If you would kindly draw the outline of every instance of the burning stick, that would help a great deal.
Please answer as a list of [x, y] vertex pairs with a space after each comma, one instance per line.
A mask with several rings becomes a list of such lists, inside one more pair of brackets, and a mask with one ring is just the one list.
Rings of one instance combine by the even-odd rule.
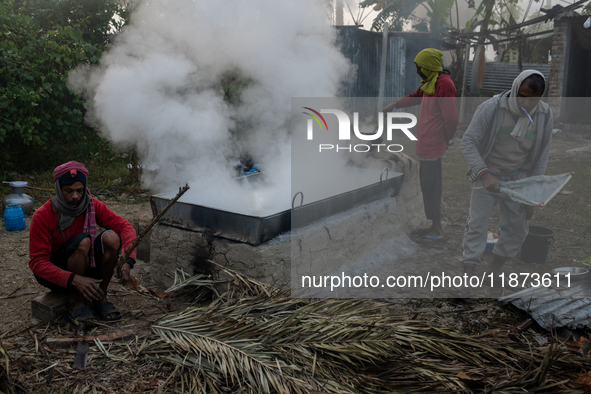
[[[179, 192], [160, 212], [148, 225], [138, 237], [134, 240], [130, 246], [125, 252], [124, 254], [120, 256], [116, 267], [117, 271], [117, 276], [121, 279], [121, 283], [125, 284], [127, 282], [123, 280], [121, 274], [121, 269], [122, 265], [126, 262], [130, 255], [133, 251], [141, 242], [143, 238], [156, 223], [166, 212], [186, 191], [190, 189], [189, 185], [187, 183], [186, 186], [182, 188], [179, 188]], [[136, 278], [130, 275], [130, 282], [134, 283], [138, 282]]]

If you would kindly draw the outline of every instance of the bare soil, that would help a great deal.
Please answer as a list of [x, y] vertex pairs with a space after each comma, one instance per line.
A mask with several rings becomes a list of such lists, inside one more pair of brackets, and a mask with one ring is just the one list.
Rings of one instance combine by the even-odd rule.
[[[30, 300], [45, 293], [46, 289], [38, 284], [28, 266], [28, 233], [31, 217], [26, 217], [26, 229], [19, 231], [7, 231], [5, 227], [0, 228], [0, 271], [2, 275], [0, 279], [0, 315], [3, 316], [0, 332], [12, 332], [26, 327], [37, 322], [32, 320], [30, 304]], [[113, 280], [109, 288], [109, 298], [120, 309], [126, 313], [133, 310], [135, 322], [146, 320], [146, 324], [142, 324], [138, 334], [149, 329], [148, 323], [172, 311], [169, 301], [165, 302], [159, 301], [158, 297], [148, 296], [135, 292]], [[151, 219], [151, 210], [147, 201], [144, 197], [144, 201], [118, 201], [113, 199], [105, 201], [114, 211], [133, 222], [140, 221], [147, 224]], [[149, 276], [149, 265], [142, 261], [138, 261], [133, 273], [145, 286], [151, 284]], [[45, 200], [36, 202], [35, 208], [39, 207]]]
[[[39, 342], [48, 337], [68, 337], [74, 335], [73, 329], [63, 318], [51, 323], [34, 321], [31, 316], [30, 299], [47, 292], [35, 280], [28, 266], [28, 232], [31, 217], [27, 217], [26, 230], [11, 232], [0, 226], [0, 338], [3, 347], [8, 349], [12, 362], [23, 360], [21, 365], [29, 365], [31, 372], [20, 377], [29, 379], [26, 387], [32, 392], [62, 392], [57, 381], [48, 386], [45, 380], [52, 381], [41, 370], [42, 363], [31, 360], [54, 360], [58, 354], [44, 346], [39, 350]], [[575, 171], [575, 176], [563, 191], [544, 210], [537, 210], [530, 224], [546, 227], [554, 231], [556, 245], [550, 249], [546, 263], [525, 269], [546, 273], [553, 266], [580, 266], [591, 254], [591, 149], [581, 149], [591, 146], [591, 136], [580, 133], [558, 133], [554, 138], [547, 175]], [[423, 319], [473, 335], [514, 328], [528, 318], [528, 314], [508, 305], [501, 304], [493, 298], [465, 300], [447, 299], [416, 299], [396, 300], [392, 305], [392, 313], [406, 319]], [[419, 258], [431, 256], [437, 259], [446, 270], [461, 272], [459, 261], [461, 239], [468, 212], [470, 193], [470, 185], [465, 176], [467, 168], [460, 151], [458, 135], [454, 144], [447, 153], [444, 164], [443, 216], [447, 242], [420, 246]], [[153, 323], [169, 315], [178, 313], [187, 306], [186, 300], [154, 295], [165, 289], [155, 289], [150, 275], [150, 264], [158, 264], [139, 260], [132, 274], [140, 279], [142, 292], [134, 291], [113, 281], [109, 289], [110, 300], [123, 312], [123, 321], [94, 328], [96, 334], [124, 330], [140, 336], [148, 334]], [[143, 365], [120, 372], [130, 374], [127, 381], [109, 382], [102, 381], [92, 387], [101, 392], [138, 392], [159, 387], [166, 378], [165, 374], [154, 373], [149, 379], [138, 375]], [[103, 199], [112, 210], [133, 222], [148, 223], [152, 217], [147, 197], [122, 198], [115, 196]], [[37, 199], [36, 209], [49, 198], [48, 192], [32, 191], [32, 195]], [[528, 330], [529, 334], [545, 337], [550, 335], [534, 323]], [[508, 264], [508, 269], [518, 272], [524, 268], [524, 263], [516, 260]], [[490, 230], [498, 228], [498, 209], [493, 215]], [[103, 372], [100, 363], [92, 368], [94, 372]], [[69, 376], [61, 377], [76, 387]], [[91, 346], [91, 361], [97, 349]], [[73, 356], [71, 351], [65, 356], [69, 361]]]

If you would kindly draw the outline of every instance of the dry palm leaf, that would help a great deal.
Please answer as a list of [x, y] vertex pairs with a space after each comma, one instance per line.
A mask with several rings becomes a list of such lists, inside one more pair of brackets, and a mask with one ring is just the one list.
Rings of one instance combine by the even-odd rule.
[[[423, 391], [450, 391], [493, 390], [511, 392], [539, 387], [550, 389], [565, 382], [547, 378], [550, 369], [566, 368], [568, 362], [556, 348], [535, 352], [520, 342], [487, 342], [421, 321], [397, 319], [384, 312], [384, 304], [369, 300], [326, 299], [315, 302], [305, 299], [289, 298], [289, 292], [251, 280], [228, 269], [222, 269], [231, 279], [227, 291], [208, 305], [190, 307], [181, 313], [158, 323], [152, 330], [161, 338], [147, 347], [159, 350], [157, 359], [182, 367], [178, 380], [183, 392], [305, 393], [310, 392], [354, 393], [379, 393], [414, 390]], [[195, 287], [212, 291], [211, 279], [200, 277], [190, 278], [179, 274], [174, 290]], [[581, 366], [591, 367], [591, 361], [581, 361]]]

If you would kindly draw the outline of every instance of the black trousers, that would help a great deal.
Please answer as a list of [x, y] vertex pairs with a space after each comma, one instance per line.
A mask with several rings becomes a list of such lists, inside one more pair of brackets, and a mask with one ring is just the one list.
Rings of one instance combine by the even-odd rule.
[[441, 216], [442, 178], [442, 159], [440, 158], [436, 160], [420, 160], [420, 184], [423, 196], [424, 207], [427, 220], [439, 220]]
[[[78, 233], [69, 238], [60, 249], [53, 253], [50, 259], [51, 263], [62, 269], [67, 270], [67, 261], [78, 247], [82, 240], [91, 235], [83, 232], [82, 233]], [[94, 244], [95, 267], [88, 267], [88, 268], [84, 275], [95, 279], [102, 279], [102, 268], [101, 264], [104, 253], [104, 248], [102, 242], [102, 238], [105, 230], [96, 236]], [[69, 289], [60, 286], [36, 275], [35, 276], [38, 282], [38, 283], [55, 292], [60, 293], [68, 293]]]

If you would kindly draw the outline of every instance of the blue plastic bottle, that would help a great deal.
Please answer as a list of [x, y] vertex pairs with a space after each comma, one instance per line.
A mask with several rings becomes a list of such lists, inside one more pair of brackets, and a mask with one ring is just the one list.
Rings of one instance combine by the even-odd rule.
[[26, 224], [24, 210], [18, 205], [8, 205], [4, 212], [4, 219], [5, 225], [7, 230], [12, 231], [18, 231], [24, 229]]

